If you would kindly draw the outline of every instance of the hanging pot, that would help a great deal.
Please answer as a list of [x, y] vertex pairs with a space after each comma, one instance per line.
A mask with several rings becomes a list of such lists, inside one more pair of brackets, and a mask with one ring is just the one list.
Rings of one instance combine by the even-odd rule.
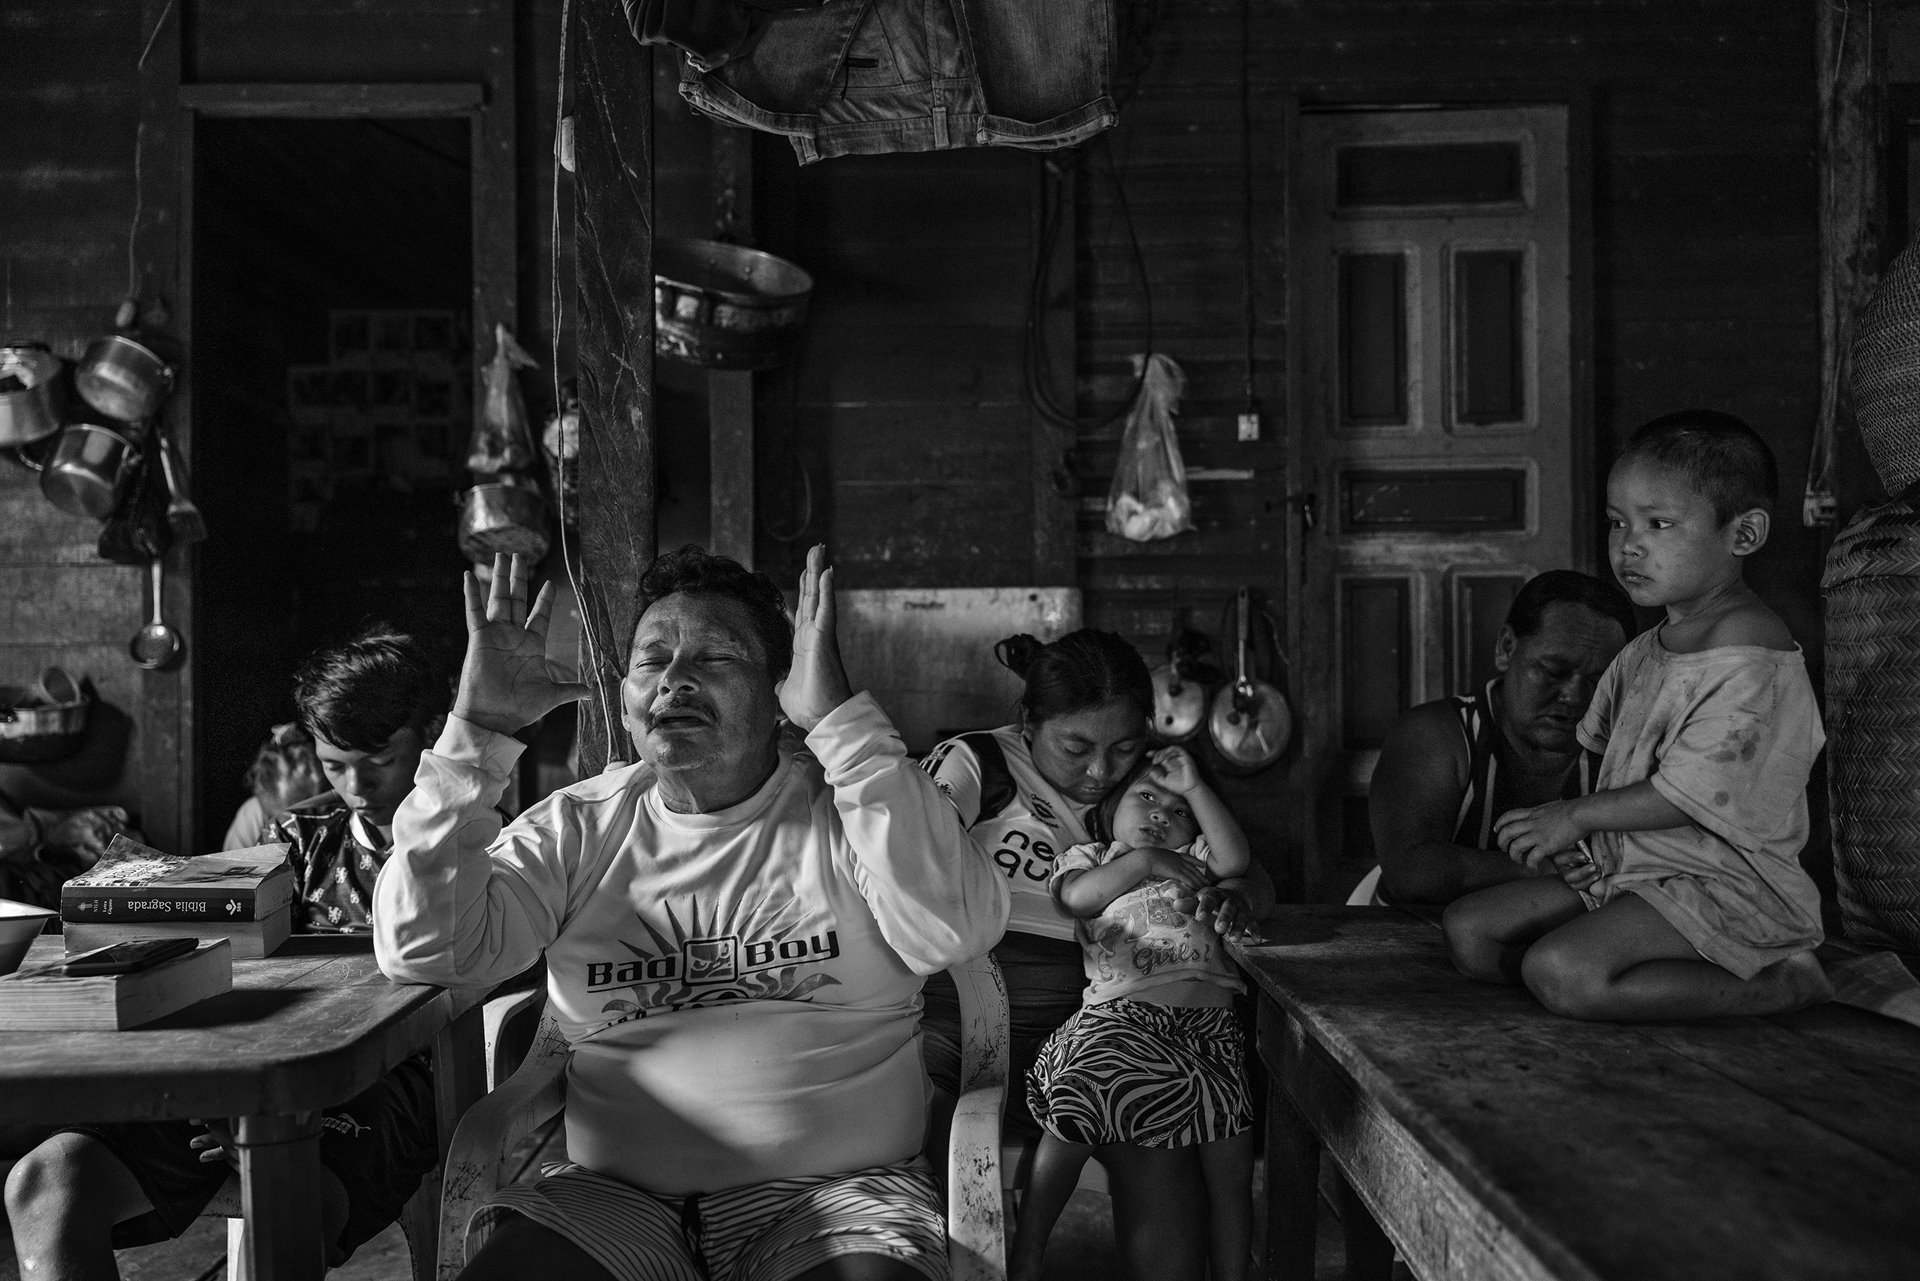
[[0, 447], [9, 448], [30, 444], [59, 432], [63, 419], [65, 388], [61, 373], [65, 363], [44, 344], [33, 342], [0, 347], [0, 387], [13, 389], [0, 391]]
[[174, 369], [150, 349], [120, 334], [95, 339], [86, 349], [75, 369], [75, 386], [82, 398], [99, 413], [121, 422], [136, 422], [153, 416], [174, 385]]
[[659, 355], [713, 369], [767, 369], [783, 363], [791, 353], [806, 312], [813, 281], [808, 272], [789, 261], [764, 252], [714, 241], [682, 238], [657, 240], [654, 247], [655, 291], [655, 350]]
[[549, 543], [546, 501], [536, 483], [505, 474], [493, 482], [471, 487], [460, 495], [461, 510], [458, 525], [458, 542], [462, 551], [472, 562], [490, 562], [494, 554], [519, 554], [536, 563], [545, 556]]
[[1204, 657], [1210, 645], [1206, 637], [1186, 625], [1186, 614], [1184, 610], [1176, 620], [1167, 647], [1167, 663], [1154, 669], [1151, 674], [1154, 708], [1150, 732], [1157, 742], [1183, 743], [1198, 734], [1205, 723], [1208, 703], [1207, 686], [1223, 679], [1217, 667]]
[[1235, 680], [1215, 693], [1209, 717], [1209, 732], [1223, 760], [1240, 771], [1253, 772], [1271, 765], [1283, 753], [1291, 738], [1293, 715], [1285, 697], [1276, 687], [1251, 675], [1247, 660], [1250, 606], [1248, 589], [1242, 587], [1238, 594], [1238, 636]]
[[91, 701], [64, 669], [53, 667], [46, 670], [38, 686], [30, 689], [16, 686], [0, 687], [0, 763], [34, 763], [61, 759], [77, 751], [84, 737]]
[[114, 511], [139, 452], [131, 437], [118, 428], [89, 423], [74, 423], [64, 428], [40, 475], [43, 496], [68, 514], [104, 520]]

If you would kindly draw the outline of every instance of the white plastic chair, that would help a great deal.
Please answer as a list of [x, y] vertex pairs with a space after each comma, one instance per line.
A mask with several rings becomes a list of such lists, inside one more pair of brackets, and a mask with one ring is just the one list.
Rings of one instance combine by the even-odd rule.
[[[954, 1281], [1003, 1281], [1006, 1274], [1006, 1222], [1002, 1188], [1001, 1121], [1008, 1066], [1008, 1021], [1005, 988], [997, 966], [989, 955], [948, 970], [961, 996], [963, 1089], [955, 1113], [947, 1154], [949, 1260]], [[437, 1257], [439, 1278], [452, 1281], [464, 1266], [466, 1227], [474, 1212], [500, 1189], [502, 1164], [527, 1136], [563, 1110], [568, 1046], [555, 1020], [543, 1015], [533, 1045], [520, 1067], [464, 1113], [445, 1159]]]

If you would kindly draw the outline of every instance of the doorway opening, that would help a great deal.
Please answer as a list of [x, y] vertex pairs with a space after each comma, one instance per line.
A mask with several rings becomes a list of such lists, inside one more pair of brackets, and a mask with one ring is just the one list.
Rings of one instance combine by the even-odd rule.
[[463, 644], [455, 502], [472, 415], [473, 179], [468, 118], [207, 118], [196, 124], [192, 192], [193, 477], [211, 537], [198, 547], [193, 583], [197, 848], [214, 848], [245, 792], [243, 774], [273, 724], [291, 719], [293, 668], [312, 650], [377, 620], [419, 637], [455, 669]]

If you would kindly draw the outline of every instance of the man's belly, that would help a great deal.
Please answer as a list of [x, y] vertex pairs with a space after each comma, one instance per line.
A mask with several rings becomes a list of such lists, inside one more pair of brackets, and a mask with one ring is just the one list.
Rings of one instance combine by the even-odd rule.
[[566, 1122], [569, 1159], [651, 1191], [669, 1195], [711, 1191], [775, 1178], [834, 1173], [903, 1160], [919, 1151], [923, 1139], [926, 1084], [910, 1014], [896, 1016], [776, 1001], [690, 1011], [644, 1020], [575, 1047], [569, 1071]]

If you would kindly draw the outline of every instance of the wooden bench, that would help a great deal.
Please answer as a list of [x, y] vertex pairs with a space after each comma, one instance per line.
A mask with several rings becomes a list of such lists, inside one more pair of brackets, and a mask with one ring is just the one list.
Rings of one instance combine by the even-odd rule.
[[1234, 950], [1260, 991], [1259, 1051], [1271, 1075], [1268, 1126], [1268, 1277], [1311, 1279], [1319, 1154], [1330, 1155], [1355, 1195], [1354, 1213], [1378, 1222], [1349, 1224], [1350, 1276], [1384, 1276], [1396, 1248], [1422, 1281], [1540, 1278], [1630, 1281], [1813, 1281], [1920, 1277], [1920, 1029], [1832, 1003], [1787, 1016], [1641, 1025], [1589, 1024], [1553, 1017], [1523, 991], [1472, 983], [1453, 971], [1436, 927], [1392, 908], [1281, 907], [1263, 924], [1264, 942]]

